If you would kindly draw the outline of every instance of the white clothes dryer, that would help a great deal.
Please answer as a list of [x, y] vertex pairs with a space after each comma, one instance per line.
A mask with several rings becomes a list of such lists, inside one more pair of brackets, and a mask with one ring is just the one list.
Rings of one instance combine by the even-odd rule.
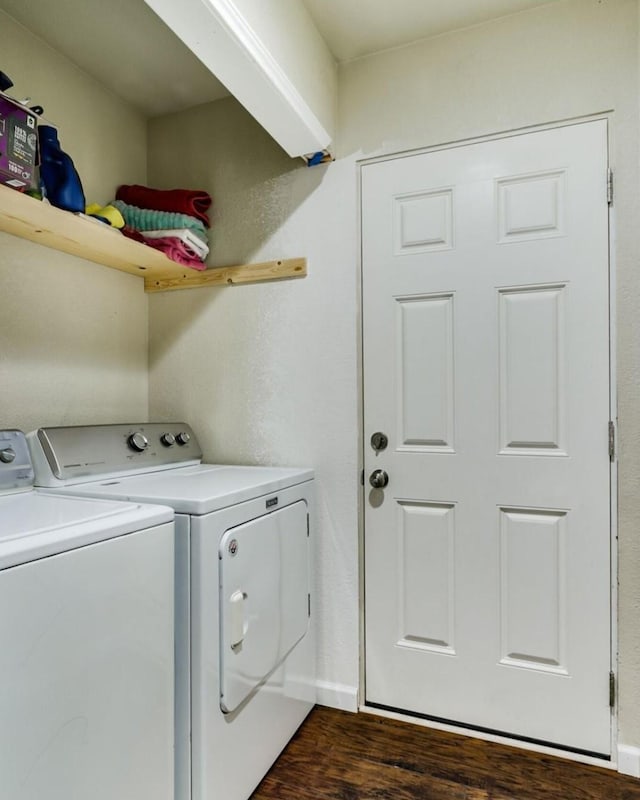
[[25, 435], [15, 429], [0, 431], [0, 796], [4, 800], [68, 800], [72, 798], [162, 800], [173, 799], [174, 665], [173, 593], [174, 543], [173, 510], [167, 507], [68, 497], [33, 489], [33, 472]]
[[201, 451], [192, 429], [183, 423], [143, 424], [40, 429], [29, 436], [39, 484], [71, 495], [168, 504], [176, 511], [176, 800], [247, 800], [315, 703], [315, 644], [311, 590], [311, 536], [313, 528], [314, 479], [312, 470], [203, 464]]

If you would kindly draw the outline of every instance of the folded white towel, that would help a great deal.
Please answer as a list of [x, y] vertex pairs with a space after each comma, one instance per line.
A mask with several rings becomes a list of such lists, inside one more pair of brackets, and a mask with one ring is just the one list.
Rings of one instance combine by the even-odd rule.
[[209, 252], [209, 247], [195, 234], [190, 229], [185, 228], [181, 229], [166, 229], [146, 231], [141, 232], [145, 238], [157, 238], [174, 237], [179, 239], [183, 242], [199, 257], [204, 260], [207, 256]]

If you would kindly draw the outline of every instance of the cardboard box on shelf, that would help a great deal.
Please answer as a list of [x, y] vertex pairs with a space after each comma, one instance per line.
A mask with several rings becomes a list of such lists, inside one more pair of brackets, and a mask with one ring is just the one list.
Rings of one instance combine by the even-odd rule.
[[34, 170], [36, 161], [37, 141], [37, 118], [35, 114], [25, 107], [0, 92], [0, 182], [17, 189], [22, 190], [30, 188], [34, 180]]

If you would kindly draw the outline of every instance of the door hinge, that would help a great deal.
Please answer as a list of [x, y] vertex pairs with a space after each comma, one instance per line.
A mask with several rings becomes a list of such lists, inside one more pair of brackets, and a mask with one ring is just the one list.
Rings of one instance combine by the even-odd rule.
[[615, 690], [615, 676], [613, 672], [610, 672], [609, 677], [609, 704], [610, 708], [614, 708], [615, 704], [616, 691]]
[[360, 481], [362, 486], [366, 485], [365, 484], [365, 473], [364, 468], [361, 472]]
[[613, 421], [609, 421], [608, 426], [608, 436], [609, 458], [612, 463], [615, 459], [615, 424]]
[[308, 616], [310, 619], [311, 615], [311, 597], [309, 593], [308, 595]]
[[614, 187], [613, 182], [613, 171], [609, 168], [607, 171], [607, 201], [609, 205], [613, 204]]
[[307, 514], [307, 537], [311, 536], [310, 535], [310, 516], [311, 515]]

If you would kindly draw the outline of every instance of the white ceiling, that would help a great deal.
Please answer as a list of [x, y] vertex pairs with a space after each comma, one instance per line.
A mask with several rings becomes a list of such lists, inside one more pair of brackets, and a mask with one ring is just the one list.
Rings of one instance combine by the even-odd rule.
[[[130, 104], [149, 116], [176, 111], [227, 96], [227, 90], [175, 36], [142, 0], [0, 0], [0, 8]], [[529, 9], [560, 0], [294, 0], [304, 3], [336, 59], [344, 61]], [[18, 86], [20, 76], [10, 76]], [[36, 88], [29, 92], [36, 98]]]
[[380, 51], [408, 44], [420, 40], [534, 8], [557, 0], [302, 0], [337, 61], [346, 61]]

